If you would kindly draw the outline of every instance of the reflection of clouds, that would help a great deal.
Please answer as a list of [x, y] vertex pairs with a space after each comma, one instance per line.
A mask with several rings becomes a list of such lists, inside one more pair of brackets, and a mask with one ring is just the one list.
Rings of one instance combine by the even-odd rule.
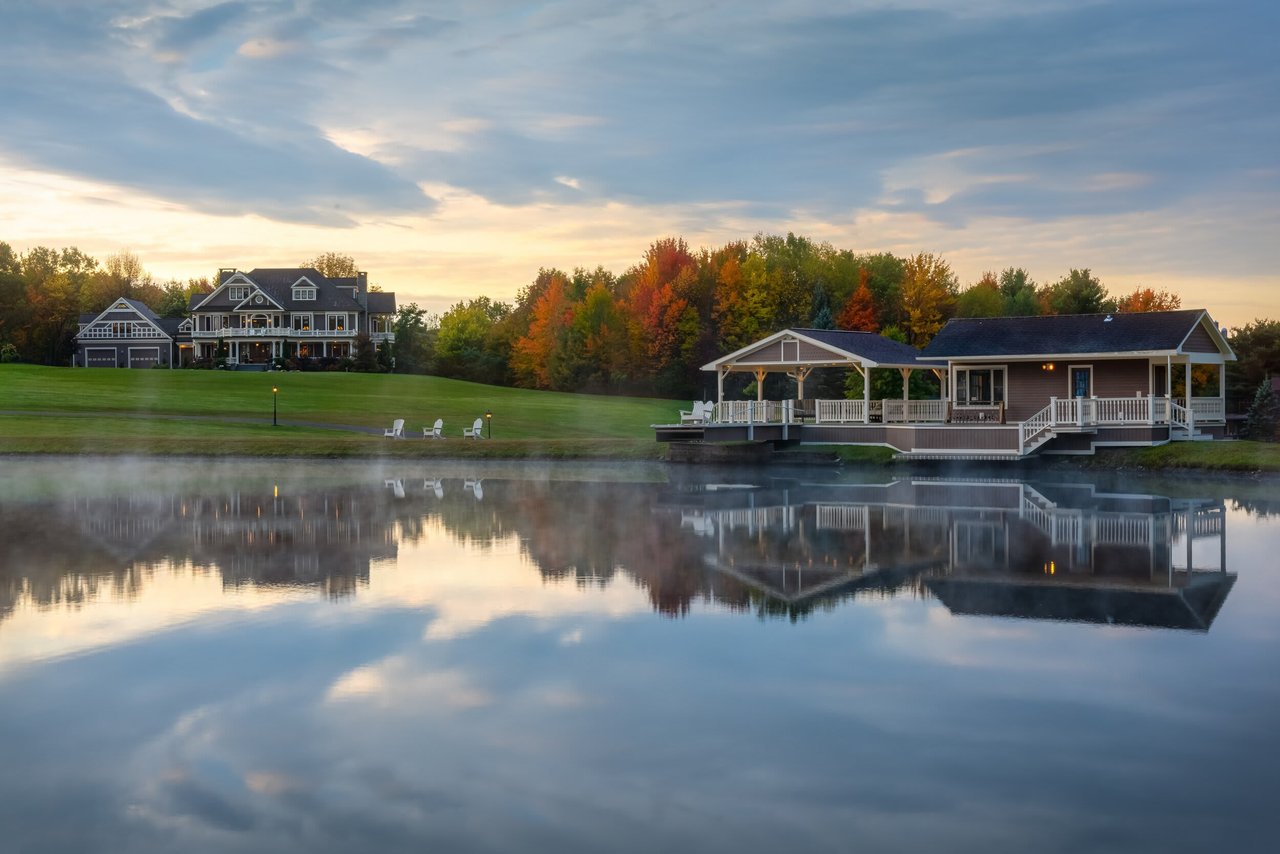
[[326, 698], [330, 703], [357, 700], [385, 707], [413, 708], [419, 710], [443, 706], [452, 709], [469, 709], [487, 705], [491, 702], [491, 696], [471, 683], [466, 674], [451, 670], [421, 672], [414, 669], [411, 662], [402, 656], [394, 656], [376, 664], [363, 666], [341, 676], [327, 692]]
[[228, 621], [284, 604], [313, 598], [313, 594], [295, 589], [276, 587], [244, 587], [228, 590], [217, 572], [203, 572], [166, 563], [155, 568], [136, 592], [124, 599], [106, 584], [73, 605], [42, 607], [29, 602], [19, 604], [8, 618], [0, 622], [0, 675], [21, 666], [119, 645], [188, 623]]

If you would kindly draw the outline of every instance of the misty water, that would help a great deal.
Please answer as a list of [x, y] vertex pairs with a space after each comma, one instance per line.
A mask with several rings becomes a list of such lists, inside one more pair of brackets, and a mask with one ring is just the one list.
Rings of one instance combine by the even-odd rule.
[[1275, 484], [1238, 479], [1083, 480], [1060, 476], [871, 477], [840, 471], [722, 471], [665, 467], [321, 464], [289, 462], [0, 461], [0, 850], [25, 852], [652, 851], [1274, 851], [1280, 751], [1280, 493]]

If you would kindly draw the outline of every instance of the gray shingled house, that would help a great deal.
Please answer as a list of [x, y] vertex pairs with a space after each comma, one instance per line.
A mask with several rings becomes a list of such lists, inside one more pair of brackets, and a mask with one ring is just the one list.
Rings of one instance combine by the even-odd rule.
[[161, 318], [142, 302], [121, 296], [101, 313], [81, 314], [72, 365], [82, 367], [140, 368], [171, 367], [181, 364], [181, 355], [190, 345], [190, 321], [177, 318]]

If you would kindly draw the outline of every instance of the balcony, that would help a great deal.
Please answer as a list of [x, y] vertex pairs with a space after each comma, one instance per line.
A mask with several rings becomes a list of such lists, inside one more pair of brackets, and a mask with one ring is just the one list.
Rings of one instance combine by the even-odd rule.
[[224, 327], [217, 330], [193, 330], [192, 335], [193, 339], [211, 340], [222, 339], [285, 338], [291, 339], [344, 338], [354, 338], [358, 332], [354, 330], [297, 330], [284, 327]]

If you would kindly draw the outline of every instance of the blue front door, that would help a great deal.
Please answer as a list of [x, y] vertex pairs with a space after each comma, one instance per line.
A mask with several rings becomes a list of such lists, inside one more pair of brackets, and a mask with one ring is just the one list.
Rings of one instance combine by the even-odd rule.
[[1091, 396], [1091, 367], [1072, 367], [1070, 380], [1073, 397], [1087, 397]]

